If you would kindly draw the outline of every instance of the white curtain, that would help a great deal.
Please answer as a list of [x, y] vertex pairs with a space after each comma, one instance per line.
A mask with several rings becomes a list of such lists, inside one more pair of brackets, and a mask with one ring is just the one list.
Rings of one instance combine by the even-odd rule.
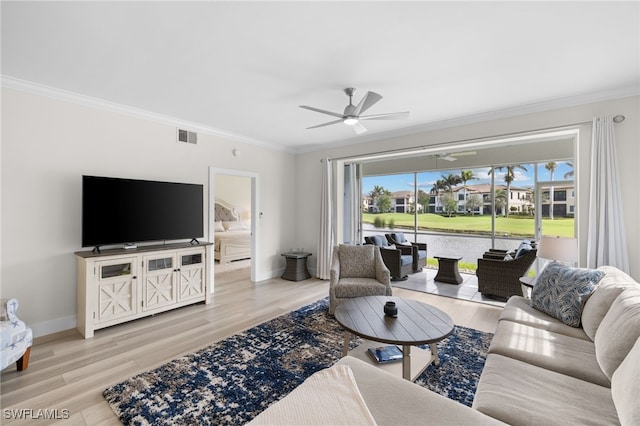
[[345, 220], [345, 241], [351, 244], [357, 244], [362, 242], [361, 231], [361, 201], [362, 197], [360, 173], [360, 164], [353, 164], [345, 165], [345, 198], [344, 202], [346, 215]]
[[333, 200], [332, 177], [332, 165], [330, 159], [326, 158], [322, 160], [322, 181], [320, 205], [320, 225], [317, 252], [317, 270], [316, 274], [318, 278], [326, 280], [330, 279], [330, 271], [332, 251], [334, 241]]
[[612, 116], [594, 117], [593, 123], [591, 153], [591, 173], [589, 215], [589, 225], [587, 243], [587, 267], [594, 268], [604, 265], [614, 266], [628, 273], [629, 265], [621, 195], [620, 191], [615, 143], [614, 124]]

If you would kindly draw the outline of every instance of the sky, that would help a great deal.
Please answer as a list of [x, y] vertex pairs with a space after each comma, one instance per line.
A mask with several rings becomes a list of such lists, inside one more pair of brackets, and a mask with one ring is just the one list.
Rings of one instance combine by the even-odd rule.
[[[362, 190], [364, 194], [370, 193], [375, 185], [381, 186], [392, 192], [399, 191], [413, 190], [414, 178], [413, 172], [412, 173], [399, 174], [367, 177], [362, 179]], [[449, 174], [460, 175], [461, 169], [451, 169], [434, 172], [419, 172], [417, 180], [418, 188], [423, 190], [428, 193], [433, 186], [436, 180], [441, 179]], [[533, 187], [535, 183], [534, 180], [534, 165], [530, 164], [525, 164], [526, 171], [519, 169], [514, 169], [515, 179], [511, 185], [517, 187]], [[489, 167], [471, 169], [479, 179], [467, 181], [467, 185], [486, 183], [490, 183]], [[574, 169], [563, 162], [558, 162], [553, 177], [553, 181], [563, 180], [565, 173]], [[550, 172], [544, 168], [545, 162], [538, 164], [538, 181], [547, 181], [551, 180]], [[506, 170], [496, 170], [496, 184], [503, 184]]]

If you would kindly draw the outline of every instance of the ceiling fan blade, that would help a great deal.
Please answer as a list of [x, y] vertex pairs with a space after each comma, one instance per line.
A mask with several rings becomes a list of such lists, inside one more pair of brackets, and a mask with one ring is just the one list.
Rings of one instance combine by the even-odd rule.
[[302, 105], [299, 107], [301, 108], [317, 112], [325, 114], [330, 115], [341, 118], [343, 118], [343, 116], [342, 114], [324, 110], [308, 106]]
[[361, 100], [359, 104], [357, 105], [353, 115], [358, 116], [363, 113], [380, 100], [382, 99], [382, 96], [374, 92], [368, 91], [365, 95]]
[[360, 116], [359, 119], [362, 120], [376, 120], [399, 119], [404, 119], [409, 117], [409, 113], [408, 111], [406, 112], [401, 112], [381, 114], [364, 116]]
[[445, 156], [436, 157], [447, 161], [454, 161], [458, 160], [454, 157], [450, 155], [443, 155]]
[[322, 127], [326, 126], [343, 122], [343, 119], [338, 119], [340, 120], [336, 120], [321, 124], [310, 127], [306, 128], [308, 129], [312, 129], [315, 128]]
[[452, 153], [451, 155], [459, 156], [474, 155], [476, 154], [476, 151], [469, 151], [465, 152], [460, 152]]
[[366, 132], [367, 130], [367, 128], [363, 126], [360, 122], [358, 122], [351, 126], [357, 134], [361, 134]]

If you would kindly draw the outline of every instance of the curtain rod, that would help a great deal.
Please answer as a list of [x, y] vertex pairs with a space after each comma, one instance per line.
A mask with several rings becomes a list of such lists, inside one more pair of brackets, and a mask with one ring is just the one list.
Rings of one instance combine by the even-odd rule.
[[[476, 138], [463, 139], [451, 141], [430, 145], [423, 145], [405, 148], [401, 149], [387, 150], [364, 154], [354, 155], [339, 157], [328, 158], [328, 162], [335, 160], [344, 160], [361, 157], [364, 155], [369, 156], [374, 156], [386, 154], [398, 154], [406, 151], [408, 152], [413, 151], [418, 149], [447, 147], [452, 144], [456, 144], [468, 142], [478, 142], [486, 140], [509, 137], [519, 135], [533, 134], [541, 132], [556, 130], [564, 130], [573, 127], [593, 124], [593, 121], [586, 121], [581, 122], [552, 127], [533, 129], [524, 131], [507, 133]], [[620, 123], [624, 121], [626, 117], [622, 114], [618, 114], [611, 119], [616, 123]]]

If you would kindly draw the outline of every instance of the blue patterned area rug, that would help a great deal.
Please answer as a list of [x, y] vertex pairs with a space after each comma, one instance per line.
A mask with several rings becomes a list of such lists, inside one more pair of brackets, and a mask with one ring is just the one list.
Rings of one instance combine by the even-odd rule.
[[[285, 396], [312, 374], [333, 364], [340, 358], [344, 332], [340, 325], [328, 314], [328, 300], [324, 299], [225, 339], [197, 352], [174, 360], [154, 370], [143, 373], [105, 390], [103, 395], [123, 424], [132, 425], [239, 425], [250, 420], [274, 402]], [[430, 365], [418, 379], [416, 383], [466, 405], [471, 405], [492, 335], [472, 329], [456, 326], [454, 332], [438, 345], [440, 365]], [[353, 348], [360, 343], [352, 339]]]

